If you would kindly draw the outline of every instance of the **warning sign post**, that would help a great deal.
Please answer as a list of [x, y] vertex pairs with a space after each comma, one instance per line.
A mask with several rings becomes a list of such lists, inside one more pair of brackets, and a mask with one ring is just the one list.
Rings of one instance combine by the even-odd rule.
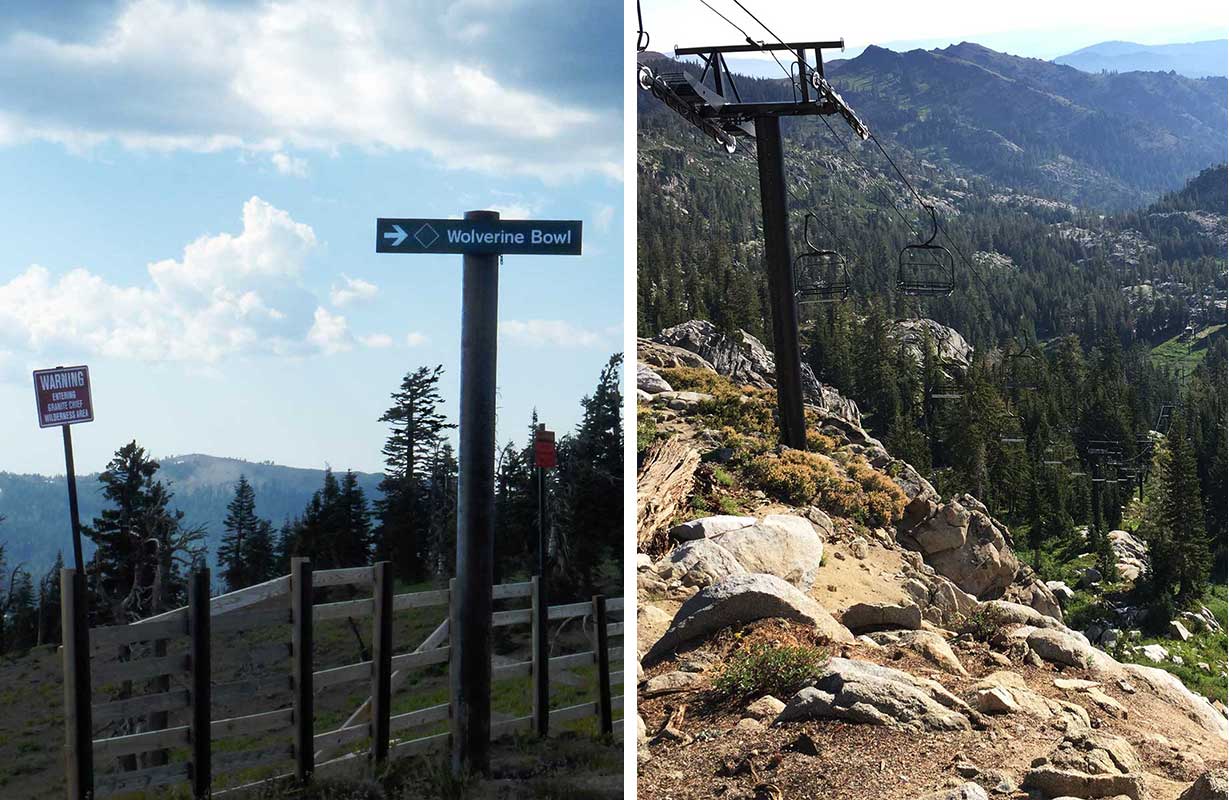
[[33, 371], [33, 377], [39, 426], [43, 428], [60, 426], [62, 430], [75, 564], [78, 575], [84, 575], [83, 558], [71, 434], [71, 425], [94, 421], [88, 366], [83, 365]]

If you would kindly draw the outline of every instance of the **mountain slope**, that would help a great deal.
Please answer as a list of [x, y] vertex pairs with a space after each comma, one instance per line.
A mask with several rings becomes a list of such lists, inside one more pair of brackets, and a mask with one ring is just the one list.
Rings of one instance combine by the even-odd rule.
[[[323, 470], [298, 468], [198, 454], [162, 458], [158, 478], [168, 484], [174, 496], [170, 506], [184, 512], [187, 525], [204, 525], [211, 564], [223, 531], [223, 520], [240, 474], [246, 475], [256, 492], [256, 513], [279, 526], [288, 517], [298, 516], [323, 481]], [[0, 525], [0, 543], [4, 544], [9, 565], [24, 563], [36, 574], [49, 567], [60, 549], [70, 561], [72, 548], [64, 478], [0, 472], [0, 515], [6, 519]], [[87, 524], [104, 508], [96, 473], [77, 476], [81, 523]], [[358, 473], [358, 481], [370, 501], [377, 497], [381, 474]], [[87, 555], [93, 550], [88, 539], [84, 543]]]
[[1146, 45], [1122, 41], [1109, 41], [1096, 44], [1053, 59], [1055, 63], [1074, 67], [1086, 72], [1171, 71], [1188, 77], [1225, 76], [1229, 73], [1226, 62], [1229, 57], [1229, 41], [1221, 39], [1187, 43], [1156, 45]]
[[1090, 74], [1044, 61], [1005, 55], [968, 42], [940, 50], [897, 53], [875, 47], [831, 70], [830, 76], [849, 102], [882, 137], [885, 133], [920, 155], [983, 176], [999, 184], [1079, 204], [1119, 208], [1139, 204], [1157, 193], [1179, 187], [1187, 176], [1223, 159], [1226, 136], [1226, 82], [1222, 77], [1195, 80], [1165, 73]]

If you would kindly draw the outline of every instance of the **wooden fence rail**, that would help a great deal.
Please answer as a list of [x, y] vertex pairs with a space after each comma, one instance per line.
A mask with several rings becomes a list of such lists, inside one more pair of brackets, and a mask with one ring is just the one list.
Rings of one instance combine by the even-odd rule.
[[[61, 572], [67, 779], [67, 797], [76, 800], [185, 784], [196, 799], [255, 789], [256, 784], [213, 790], [217, 776], [293, 761], [293, 771], [273, 778], [296, 778], [300, 783], [348, 767], [379, 768], [386, 760], [449, 748], [450, 732], [407, 738], [405, 732], [451, 720], [455, 700], [398, 714], [392, 713], [392, 695], [415, 671], [450, 663], [449, 630], [453, 607], [450, 589], [395, 594], [391, 564], [313, 571], [309, 559], [295, 558], [289, 575], [210, 599], [208, 570], [191, 574], [188, 605], [132, 624], [88, 628], [85, 581], [71, 568]], [[608, 641], [624, 634], [622, 621], [609, 622], [608, 614], [622, 615], [623, 599], [595, 596], [591, 601], [550, 606], [540, 611], [537, 579], [492, 587], [495, 600], [528, 599], [530, 608], [493, 611], [491, 627], [529, 626], [531, 643], [529, 660], [491, 665], [493, 680], [530, 679], [532, 714], [491, 719], [491, 738], [521, 731], [546, 735], [551, 725], [595, 716], [602, 734], [614, 732], [612, 687], [621, 685], [623, 672], [610, 669], [622, 660], [622, 648]], [[327, 620], [371, 620], [370, 650], [360, 662], [316, 670], [313, 664], [314, 625]], [[243, 646], [252, 669], [287, 664], [289, 671], [219, 683], [211, 672], [211, 658], [222, 637], [281, 626], [287, 638]], [[337, 728], [316, 734], [314, 707], [317, 697], [338, 687], [347, 694], [359, 682], [369, 683], [369, 697]], [[394, 654], [394, 618], [398, 612], [442, 606], [444, 619], [413, 651]], [[571, 670], [597, 666], [597, 700], [551, 709], [550, 679]], [[583, 617], [586, 633], [592, 622], [591, 650], [552, 657], [537, 637], [550, 638], [539, 618], [557, 622]], [[285, 707], [214, 720], [216, 706], [275, 696]], [[315, 604], [312, 597], [325, 587], [369, 587], [372, 596]], [[216, 749], [216, 741], [256, 735], [285, 739], [256, 750]], [[116, 699], [94, 703], [94, 686], [118, 688]], [[131, 696], [133, 682], [148, 682], [154, 693]], [[110, 726], [120, 734], [93, 739], [98, 725]], [[119, 771], [95, 775], [96, 765], [118, 763]]]

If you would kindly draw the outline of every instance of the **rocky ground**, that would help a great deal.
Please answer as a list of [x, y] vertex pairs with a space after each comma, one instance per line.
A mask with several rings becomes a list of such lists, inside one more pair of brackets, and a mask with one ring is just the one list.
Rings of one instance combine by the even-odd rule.
[[[1121, 798], [1165, 800], [1225, 797], [1227, 727], [1224, 712], [1161, 669], [1121, 662], [1062, 622], [1072, 588], [1041, 582], [1015, 554], [1011, 532], [970, 495], [944, 500], [914, 469], [893, 457], [861, 428], [855, 405], [825, 387], [808, 386], [811, 453], [776, 449], [771, 418], [772, 365], [751, 337], [731, 340], [694, 321], [640, 346], [639, 358], [641, 480], [638, 486], [638, 643], [642, 667], [638, 691], [640, 798], [860, 798]], [[804, 675], [789, 670], [796, 653], [808, 666]], [[1124, 557], [1136, 558], [1132, 542], [1119, 541]]]

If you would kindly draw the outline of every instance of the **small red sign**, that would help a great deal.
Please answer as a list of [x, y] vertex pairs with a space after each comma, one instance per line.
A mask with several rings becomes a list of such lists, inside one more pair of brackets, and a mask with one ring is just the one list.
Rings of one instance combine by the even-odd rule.
[[88, 366], [75, 366], [33, 371], [33, 376], [39, 424], [42, 428], [60, 426], [94, 421]]
[[543, 425], [535, 432], [534, 451], [534, 463], [536, 467], [545, 468], [552, 468], [556, 467], [555, 435], [553, 431], [546, 430]]

